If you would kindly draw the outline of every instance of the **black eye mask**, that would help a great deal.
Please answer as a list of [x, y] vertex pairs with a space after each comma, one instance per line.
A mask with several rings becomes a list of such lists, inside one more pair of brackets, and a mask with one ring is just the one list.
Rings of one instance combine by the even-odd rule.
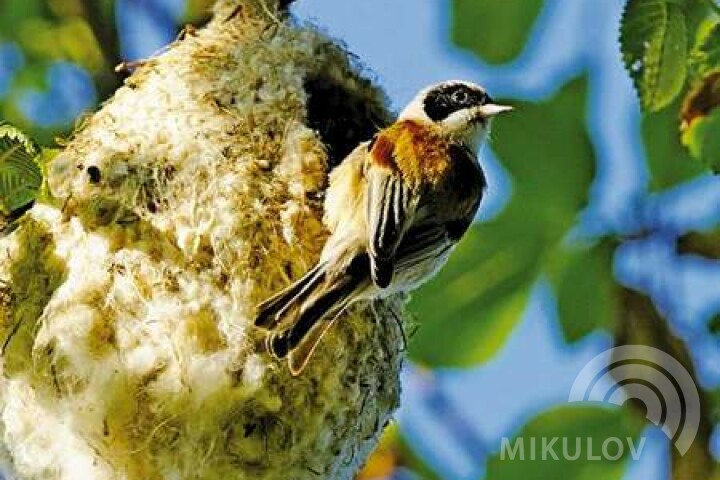
[[424, 103], [424, 109], [429, 118], [434, 121], [442, 121], [453, 113], [466, 108], [487, 104], [491, 101], [490, 97], [483, 91], [473, 88], [463, 84], [452, 84], [437, 88], [428, 93]]

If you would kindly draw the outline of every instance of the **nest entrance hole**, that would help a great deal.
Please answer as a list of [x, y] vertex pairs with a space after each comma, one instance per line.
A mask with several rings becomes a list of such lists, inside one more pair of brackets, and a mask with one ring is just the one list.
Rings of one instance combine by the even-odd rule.
[[329, 76], [320, 74], [306, 79], [305, 90], [308, 94], [307, 109], [307, 124], [317, 132], [327, 149], [330, 169], [336, 166], [360, 143], [369, 140], [380, 129], [387, 125], [387, 115], [378, 94], [367, 84], [353, 90], [347, 85]]

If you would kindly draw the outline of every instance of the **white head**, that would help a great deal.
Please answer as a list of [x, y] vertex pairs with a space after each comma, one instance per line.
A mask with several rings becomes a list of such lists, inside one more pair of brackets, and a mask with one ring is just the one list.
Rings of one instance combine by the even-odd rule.
[[446, 81], [426, 88], [420, 92], [400, 114], [399, 120], [412, 120], [422, 123], [430, 123], [438, 127], [445, 133], [476, 152], [480, 145], [487, 135], [491, 118], [499, 113], [512, 110], [512, 107], [495, 104], [483, 88], [470, 82], [460, 81]]

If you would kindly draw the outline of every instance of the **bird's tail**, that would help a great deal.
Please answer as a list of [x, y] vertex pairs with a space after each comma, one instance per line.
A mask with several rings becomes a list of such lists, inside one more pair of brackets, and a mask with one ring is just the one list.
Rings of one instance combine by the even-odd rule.
[[[340, 273], [330, 273], [324, 265], [318, 264], [296, 282], [259, 305], [255, 325], [270, 330], [266, 338], [266, 343], [269, 353], [278, 358], [287, 358], [291, 373], [296, 376], [303, 370], [322, 337], [332, 324], [337, 316], [355, 299], [369, 268], [366, 255], [354, 259], [348, 269]], [[361, 270], [367, 272], [362, 275]]]

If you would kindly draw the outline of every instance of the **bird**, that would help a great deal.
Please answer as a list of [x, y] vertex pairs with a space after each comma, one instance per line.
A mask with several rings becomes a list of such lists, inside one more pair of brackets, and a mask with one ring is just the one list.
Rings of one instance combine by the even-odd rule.
[[495, 102], [481, 86], [467, 81], [453, 80], [432, 85], [420, 91], [402, 111], [394, 123], [376, 133], [373, 138], [360, 144], [331, 172], [325, 196], [323, 221], [330, 233], [317, 262], [305, 275], [258, 305], [254, 325], [266, 331], [265, 344], [269, 354], [279, 360], [286, 359], [292, 376], [300, 375], [324, 335], [344, 310], [357, 301], [378, 299], [413, 290], [434, 276], [447, 261], [453, 249], [474, 220], [486, 188], [486, 179], [477, 158], [479, 149], [487, 136], [492, 118], [513, 108]]

